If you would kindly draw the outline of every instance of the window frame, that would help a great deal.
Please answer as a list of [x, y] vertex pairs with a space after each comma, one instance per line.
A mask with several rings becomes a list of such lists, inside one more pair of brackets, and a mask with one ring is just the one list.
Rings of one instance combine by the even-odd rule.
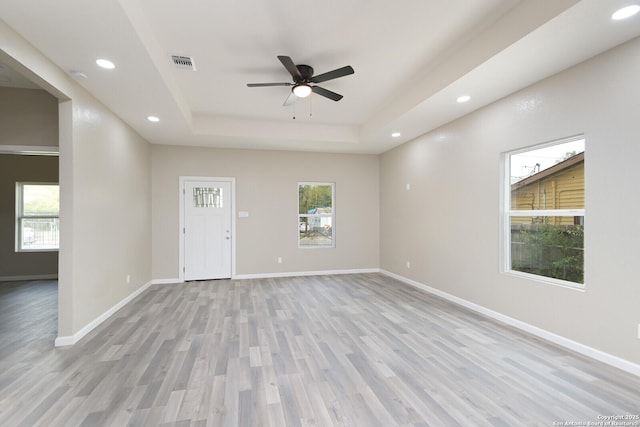
[[[336, 208], [335, 204], [336, 196], [336, 186], [334, 182], [299, 181], [296, 188], [297, 192], [296, 196], [297, 204], [296, 202], [297, 210], [297, 233], [298, 249], [332, 249], [336, 247]], [[331, 201], [332, 205], [331, 214], [302, 214], [299, 212], [300, 208], [300, 187], [305, 185], [320, 186], [330, 186], [332, 192]], [[301, 245], [300, 234], [300, 228], [301, 218], [321, 218], [331, 217], [331, 245]]]
[[511, 156], [527, 152], [581, 140], [585, 140], [585, 147], [584, 151], [586, 154], [586, 139], [583, 133], [572, 136], [505, 152], [502, 154], [503, 166], [501, 177], [502, 183], [501, 211], [502, 233], [501, 257], [502, 261], [501, 269], [503, 273], [533, 280], [542, 283], [580, 290], [586, 290], [586, 279], [581, 283], [564, 280], [516, 270], [512, 269], [511, 244], [511, 218], [518, 217], [582, 217], [583, 227], [586, 215], [586, 178], [584, 187], [585, 199], [583, 209], [549, 209], [545, 210], [537, 209], [525, 210], [521, 209], [517, 210], [511, 208]]
[[59, 234], [58, 237], [58, 245], [54, 248], [25, 248], [23, 240], [23, 228], [22, 223], [24, 219], [57, 219], [59, 225], [59, 206], [58, 209], [58, 215], [35, 215], [26, 216], [24, 213], [24, 187], [29, 185], [48, 186], [54, 186], [58, 187], [58, 192], [60, 187], [58, 182], [43, 182], [17, 181], [15, 189], [15, 200], [16, 204], [15, 219], [15, 253], [53, 252], [59, 252]]

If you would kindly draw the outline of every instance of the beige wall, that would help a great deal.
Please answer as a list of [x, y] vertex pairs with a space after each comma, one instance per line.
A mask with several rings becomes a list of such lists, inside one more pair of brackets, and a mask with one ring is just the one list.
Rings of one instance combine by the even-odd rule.
[[58, 100], [47, 92], [43, 90], [10, 88], [6, 87], [0, 87], [0, 145], [37, 146], [58, 146]]
[[42, 276], [57, 276], [58, 268], [58, 252], [15, 252], [16, 208], [16, 182], [58, 182], [58, 156], [29, 156], [6, 154], [0, 154], [0, 280], [6, 280]]
[[[640, 290], [637, 277], [640, 197], [635, 197], [640, 179], [640, 128], [638, 124], [640, 93], [637, 77], [640, 73], [640, 38], [528, 88], [382, 155], [381, 160], [381, 267], [385, 269], [527, 323], [636, 363], [640, 363], [640, 341], [638, 337]], [[500, 226], [501, 152], [582, 133], [586, 136], [585, 292], [564, 288], [501, 273]], [[406, 260], [411, 260], [411, 269], [406, 268]]]
[[[236, 177], [236, 206], [238, 211], [249, 211], [249, 218], [236, 218], [237, 275], [379, 268], [378, 174], [378, 156], [368, 155], [321, 154], [308, 153], [191, 148], [154, 145], [152, 149], [153, 215], [153, 279], [174, 279], [179, 277], [179, 176], [194, 176]], [[336, 247], [332, 249], [297, 249], [297, 181], [336, 182]], [[283, 264], [277, 264], [277, 257], [283, 257]]]
[[[150, 184], [151, 166], [151, 153], [149, 144], [118, 118], [87, 94], [79, 91], [73, 95], [73, 127], [72, 131], [73, 147], [73, 256], [74, 310], [73, 329], [74, 333], [133, 292], [151, 280], [151, 188]], [[130, 275], [130, 284], [126, 283], [126, 275]]]
[[[0, 37], [3, 41], [0, 57], [3, 61], [23, 70], [30, 70], [30, 77], [59, 99], [59, 173], [61, 194], [59, 272], [59, 337], [68, 337], [74, 335], [109, 309], [151, 280], [151, 181], [151, 164], [149, 144], [51, 62], [0, 20]], [[131, 284], [126, 283], [126, 275], [131, 275]]]

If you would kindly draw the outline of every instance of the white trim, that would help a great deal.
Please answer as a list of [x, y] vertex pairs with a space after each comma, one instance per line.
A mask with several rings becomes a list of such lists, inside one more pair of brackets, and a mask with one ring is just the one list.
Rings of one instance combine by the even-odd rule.
[[40, 280], [58, 280], [58, 276], [57, 272], [52, 274], [30, 275], [8, 276], [0, 276], [0, 282], [17, 281]]
[[20, 154], [27, 155], [46, 155], [59, 156], [59, 146], [40, 146], [18, 145], [4, 145], [0, 144], [0, 153]]
[[511, 234], [511, 220], [507, 213], [511, 208], [511, 185], [510, 181], [511, 171], [511, 153], [501, 153], [502, 165], [500, 177], [502, 184], [500, 190], [500, 217], [501, 231], [499, 235], [501, 239], [500, 250], [500, 271], [504, 273], [511, 270], [511, 248], [510, 244]]
[[337, 270], [313, 271], [293, 272], [271, 273], [245, 274], [235, 275], [233, 279], [241, 280], [246, 279], [273, 278], [285, 277], [308, 276], [331, 275], [356, 274], [373, 273], [379, 273], [381, 269], [375, 268], [369, 268], [367, 269], [359, 269]]
[[173, 279], [154, 279], [150, 282], [154, 285], [159, 284], [178, 284], [183, 283], [185, 282], [179, 279], [180, 278], [177, 278]]
[[90, 332], [101, 324], [135, 298], [146, 290], [152, 285], [151, 280], [144, 285], [116, 304], [71, 336], [58, 336], [55, 340], [54, 345], [57, 347], [74, 345]]
[[[366, 269], [331, 270], [317, 271], [290, 272], [270, 273], [242, 274], [232, 276], [232, 280], [242, 280], [251, 279], [270, 278], [308, 276], [331, 275], [356, 274], [376, 273], [380, 273], [380, 269], [376, 268], [370, 268]], [[161, 284], [177, 284], [186, 283], [185, 281], [177, 278], [173, 279], [152, 279], [152, 285]]]
[[179, 252], [178, 283], [184, 282], [184, 237], [183, 230], [185, 226], [184, 221], [184, 193], [183, 191], [186, 181], [215, 181], [230, 182], [231, 186], [231, 228], [232, 232], [231, 237], [231, 277], [235, 277], [236, 267], [236, 181], [235, 177], [213, 177], [191, 176], [179, 176], [179, 226], [178, 230]]
[[471, 302], [418, 282], [385, 270], [380, 270], [380, 273], [395, 279], [431, 294], [435, 295], [466, 308], [541, 338], [591, 358], [640, 377], [640, 365], [567, 338], [513, 318]]
[[526, 152], [550, 147], [563, 144], [577, 141], [581, 140], [585, 140], [585, 147], [586, 145], [586, 138], [584, 133], [581, 133], [570, 136], [552, 140], [540, 143], [535, 143], [531, 145], [518, 149], [505, 152], [505, 154], [511, 155], [516, 154], [520, 154]]
[[511, 275], [517, 277], [526, 279], [549, 285], [561, 287], [567, 289], [574, 290], [582, 292], [586, 292], [586, 288], [584, 284], [573, 282], [566, 281], [561, 279], [557, 279], [549, 277], [528, 273], [515, 270], [508, 270], [503, 272], [504, 274]]

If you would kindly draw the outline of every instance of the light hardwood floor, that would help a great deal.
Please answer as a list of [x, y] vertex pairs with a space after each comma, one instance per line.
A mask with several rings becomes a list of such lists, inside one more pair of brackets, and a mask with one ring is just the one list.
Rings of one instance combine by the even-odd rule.
[[[577, 355], [378, 274], [196, 282], [151, 287], [72, 348], [53, 348], [56, 314], [43, 314], [52, 307], [51, 297], [42, 299], [43, 309], [29, 297], [31, 307], [19, 308], [17, 293], [27, 297], [30, 291], [12, 283], [15, 291], [0, 290], [0, 330], [2, 342], [0, 357], [0, 426], [26, 426], [296, 426], [552, 426], [554, 422], [597, 422], [599, 416], [640, 415], [640, 378]], [[36, 340], [24, 341], [31, 328], [41, 335]]]

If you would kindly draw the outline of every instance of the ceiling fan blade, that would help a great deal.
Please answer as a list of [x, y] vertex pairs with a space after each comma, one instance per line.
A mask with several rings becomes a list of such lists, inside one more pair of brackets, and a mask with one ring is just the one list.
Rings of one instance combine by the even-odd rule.
[[341, 95], [323, 88], [318, 86], [312, 86], [312, 91], [317, 94], [325, 97], [330, 99], [334, 101], [338, 101], [342, 99], [344, 97]]
[[291, 105], [295, 102], [295, 98], [296, 98], [292, 91], [290, 93], [283, 103], [283, 106], [286, 107]]
[[350, 66], [347, 66], [331, 71], [315, 76], [310, 81], [314, 83], [319, 83], [333, 79], [341, 77], [352, 74], [354, 74], [354, 69]]
[[281, 86], [291, 86], [294, 84], [292, 83], [248, 83], [247, 86], [250, 87], [262, 87]]
[[277, 57], [283, 65], [291, 75], [296, 82], [304, 79], [299, 70], [291, 58], [287, 56], [279, 56]]

